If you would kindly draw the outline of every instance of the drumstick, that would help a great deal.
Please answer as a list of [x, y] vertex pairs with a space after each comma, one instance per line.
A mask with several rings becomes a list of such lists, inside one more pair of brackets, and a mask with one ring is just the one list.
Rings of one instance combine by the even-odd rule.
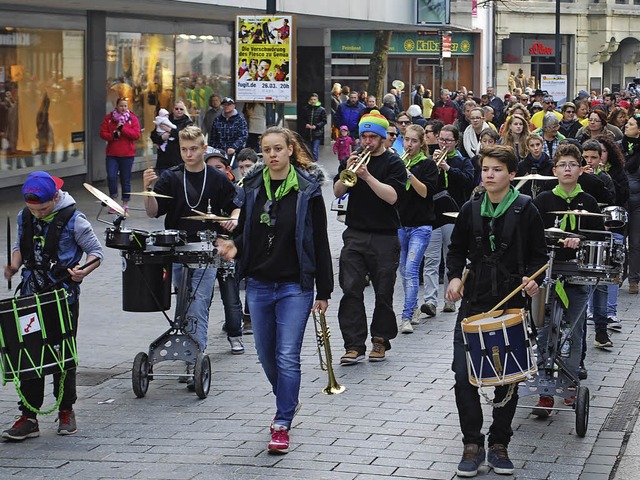
[[[64, 276], [56, 281], [48, 287], [42, 292], [41, 293], [52, 290], [53, 288], [54, 287], [67, 280], [71, 278], [71, 274], [67, 273]], [[79, 267], [80, 270], [83, 270], [101, 260], [101, 259], [96, 257], [92, 260]]]
[[[519, 286], [506, 296], [506, 297], [490, 310], [487, 313], [493, 312], [494, 311], [504, 304], [519, 292], [524, 289], [525, 285], [519, 285]], [[549, 263], [545, 263], [538, 271], [536, 271], [533, 275], [529, 277], [529, 280], [533, 280], [538, 277], [538, 276], [549, 268]]]
[[[11, 219], [9, 215], [7, 215], [7, 249], [6, 247], [7, 253], [7, 265], [11, 265], [12, 261], [11, 250]], [[12, 281], [10, 277], [8, 280], [8, 290], [12, 290]]]
[[461, 283], [458, 289], [458, 293], [461, 294], [470, 272], [469, 268], [468, 270], [467, 268], [463, 273], [461, 280]]

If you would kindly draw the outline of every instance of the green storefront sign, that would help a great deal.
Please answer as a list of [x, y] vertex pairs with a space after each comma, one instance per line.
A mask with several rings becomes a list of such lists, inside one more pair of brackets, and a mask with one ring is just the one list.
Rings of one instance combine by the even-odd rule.
[[[394, 32], [392, 36], [389, 53], [411, 55], [421, 54], [428, 55], [440, 55], [440, 35], [419, 35], [415, 32]], [[369, 31], [333, 31], [331, 39], [332, 53], [372, 54], [374, 49], [374, 33]], [[474, 50], [473, 37], [471, 33], [452, 33], [452, 55], [465, 56], [473, 56]]]

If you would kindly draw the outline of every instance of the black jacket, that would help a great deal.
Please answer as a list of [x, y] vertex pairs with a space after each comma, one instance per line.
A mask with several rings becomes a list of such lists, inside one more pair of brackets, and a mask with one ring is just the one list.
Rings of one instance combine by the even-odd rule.
[[[169, 139], [165, 150], [158, 148], [157, 151], [157, 159], [156, 168], [162, 170], [170, 168], [182, 164], [182, 158], [180, 153], [179, 138], [179, 131], [188, 126], [193, 125], [192, 119], [186, 115], [176, 120], [171, 113], [168, 119], [177, 127], [171, 130]], [[151, 134], [150, 137], [153, 143], [157, 145], [162, 145], [164, 141], [159, 133], [154, 129]]]
[[323, 138], [324, 134], [324, 127], [327, 122], [327, 116], [326, 111], [319, 102], [315, 105], [311, 105], [308, 103], [303, 107], [302, 114], [302, 120], [301, 125], [315, 125], [315, 129], [304, 128], [303, 137], [306, 141], [311, 141], [315, 139]]

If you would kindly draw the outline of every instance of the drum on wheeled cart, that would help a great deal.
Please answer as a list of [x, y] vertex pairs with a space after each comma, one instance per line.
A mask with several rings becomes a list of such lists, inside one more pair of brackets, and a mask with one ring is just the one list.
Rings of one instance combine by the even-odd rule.
[[[177, 263], [196, 268], [214, 268], [219, 258], [216, 254], [214, 232], [201, 232], [201, 242], [187, 243], [185, 231], [171, 230], [148, 232], [118, 228], [107, 228], [108, 247], [120, 250], [122, 258], [123, 310], [129, 312], [161, 312], [171, 327], [152, 342], [147, 352], [139, 352], [135, 357], [132, 370], [132, 389], [138, 398], [145, 397], [151, 380], [162, 377], [192, 377], [195, 392], [199, 398], [207, 398], [211, 384], [211, 358], [201, 351], [197, 342], [185, 329], [187, 325], [186, 315], [192, 297], [191, 287], [192, 269], [186, 269], [178, 287], [177, 303], [173, 320], [166, 313], [171, 307], [173, 264]], [[164, 361], [182, 361], [193, 366], [193, 373], [187, 374], [183, 371], [176, 373], [154, 372], [154, 365]], [[142, 237], [146, 242], [141, 246]]]

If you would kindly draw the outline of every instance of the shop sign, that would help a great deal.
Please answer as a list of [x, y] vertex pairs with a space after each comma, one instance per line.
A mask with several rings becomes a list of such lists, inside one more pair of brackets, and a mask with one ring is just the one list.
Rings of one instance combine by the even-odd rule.
[[6, 34], [0, 34], [0, 46], [32, 46], [40, 44], [40, 39], [39, 35], [35, 34], [18, 32], [11, 32]]
[[[389, 54], [427, 54], [440, 55], [440, 37], [438, 32], [402, 32], [393, 32], [390, 45]], [[370, 54], [374, 51], [375, 36], [373, 31], [333, 31], [331, 38], [332, 54], [345, 53]], [[474, 38], [472, 34], [466, 33], [452, 33], [451, 38], [451, 54], [458, 56], [472, 56], [474, 52]]]
[[292, 16], [237, 16], [236, 27], [236, 101], [265, 102], [296, 102], [293, 85], [295, 68], [295, 49], [291, 49], [294, 42], [295, 28]]
[[547, 57], [554, 56], [554, 47], [545, 43], [541, 40], [525, 40], [525, 51], [531, 56], [545, 56]]

